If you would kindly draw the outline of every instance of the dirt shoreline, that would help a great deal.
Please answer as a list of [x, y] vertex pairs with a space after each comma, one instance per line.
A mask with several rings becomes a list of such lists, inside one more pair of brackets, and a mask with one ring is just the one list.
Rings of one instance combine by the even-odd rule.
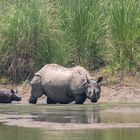
[[[113, 85], [107, 86], [109, 85], [103, 85], [102, 88], [101, 97], [98, 102], [101, 103], [113, 103], [111, 102], [118, 103], [118, 102], [125, 103], [140, 103], [140, 82], [137, 82], [135, 81], [131, 83], [130, 82], [128, 83], [126, 82], [120, 83]], [[22, 98], [21, 104], [28, 103], [28, 102], [30, 95], [31, 91], [31, 87], [29, 83], [27, 84], [16, 85], [6, 84], [0, 84], [0, 89], [18, 89], [19, 92]], [[46, 96], [41, 96], [43, 97], [39, 98], [38, 103], [46, 103]]]

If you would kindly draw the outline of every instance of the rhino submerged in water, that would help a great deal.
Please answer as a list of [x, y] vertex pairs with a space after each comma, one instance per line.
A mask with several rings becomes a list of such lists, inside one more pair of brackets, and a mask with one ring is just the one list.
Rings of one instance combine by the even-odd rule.
[[31, 90], [31, 95], [29, 100], [29, 104], [30, 103], [36, 104], [38, 98], [42, 96], [44, 93], [47, 97], [47, 103], [50, 104], [54, 104], [58, 103], [63, 104], [67, 104], [73, 101], [75, 101], [76, 104], [83, 104], [87, 98], [92, 102], [97, 102], [100, 97], [101, 89], [100, 83], [102, 82], [103, 78], [104, 77], [99, 77], [96, 81], [91, 78], [93, 77], [90, 76], [88, 71], [84, 68], [80, 66], [78, 66], [71, 68], [66, 68], [56, 64], [50, 64], [46, 65], [40, 70], [36, 73], [35, 74], [31, 82], [32, 89]]
[[17, 91], [15, 91], [11, 89], [12, 90], [0, 90], [0, 103], [11, 103], [13, 101], [21, 101], [21, 97], [17, 94]]

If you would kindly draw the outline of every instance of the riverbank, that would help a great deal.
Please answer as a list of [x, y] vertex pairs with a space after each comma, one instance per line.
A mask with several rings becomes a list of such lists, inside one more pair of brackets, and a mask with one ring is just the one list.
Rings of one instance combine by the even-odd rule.
[[[113, 103], [111, 102], [117, 103], [121, 102], [122, 103], [140, 103], [140, 80], [138, 76], [130, 75], [128, 74], [123, 76], [123, 78], [121, 77], [120, 79], [120, 75], [114, 76], [110, 76], [103, 74], [100, 72], [98, 73], [94, 73], [93, 75], [94, 77], [98, 77], [98, 75], [104, 75], [104, 80], [102, 84], [102, 88], [101, 97], [98, 102], [101, 103]], [[0, 89], [18, 89], [20, 96], [21, 94], [22, 99], [21, 104], [25, 104], [29, 102], [28, 101], [30, 96], [31, 91], [31, 87], [29, 82], [27, 82], [23, 84], [14, 85], [16, 84], [0, 84]], [[38, 101], [38, 103], [46, 103], [46, 96], [42, 96]], [[88, 99], [87, 101], [84, 103], [88, 103]]]

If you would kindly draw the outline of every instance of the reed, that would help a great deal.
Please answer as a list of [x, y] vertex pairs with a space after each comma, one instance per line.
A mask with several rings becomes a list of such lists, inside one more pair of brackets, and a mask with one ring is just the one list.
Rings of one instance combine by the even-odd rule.
[[58, 47], [57, 49], [57, 44], [58, 40], [54, 39], [56, 31], [55, 28], [57, 26], [57, 22], [54, 22], [54, 20], [55, 14], [53, 13], [55, 10], [53, 6], [55, 4], [51, 1], [40, 0], [33, 1], [35, 0], [27, 1], [29, 0], [22, 1], [22, 0], [11, 2], [7, 0], [6, 1], [2, 0], [4, 1], [0, 3], [4, 6], [1, 10], [2, 12], [6, 11], [2, 17], [2, 19], [1, 23], [2, 29], [0, 30], [1, 36], [0, 52], [0, 56], [2, 59], [0, 60], [1, 74], [7, 75], [8, 76], [12, 79], [16, 81], [19, 81], [25, 79], [30, 75], [35, 72], [36, 69], [47, 63], [55, 62], [58, 63], [61, 61], [61, 55], [57, 55], [56, 56], [56, 52], [59, 54]]
[[102, 48], [100, 47], [104, 44], [101, 45], [101, 41], [103, 38], [105, 34], [107, 27], [107, 23], [105, 20], [105, 8], [106, 4], [104, 0], [59, 0], [59, 2], [61, 9], [61, 14], [63, 31], [64, 30], [68, 40], [67, 41], [71, 45], [69, 49], [68, 49], [70, 54], [72, 54], [72, 59], [73, 57], [76, 64], [85, 65], [89, 66], [90, 65], [97, 65], [101, 58], [100, 56]]
[[110, 15], [110, 24], [112, 36], [113, 44], [115, 51], [114, 60], [117, 65], [119, 65], [119, 69], [124, 70], [128, 70], [130, 71], [135, 68], [137, 61], [136, 57], [139, 45], [140, 31], [140, 5], [139, 1], [135, 0], [116, 0], [118, 1], [111, 0]]
[[105, 65], [110, 65], [113, 72], [123, 70], [131, 71], [134, 69], [138, 69], [140, 65], [139, 61], [140, 57], [140, 4], [138, 0], [29, 0], [13, 0], [12, 2], [9, 0], [0, 0], [0, 66], [0, 75], [5, 76], [17, 82], [31, 77], [39, 68], [48, 63], [56, 63], [67, 66], [83, 65], [84, 67], [93, 68], [99, 68]]

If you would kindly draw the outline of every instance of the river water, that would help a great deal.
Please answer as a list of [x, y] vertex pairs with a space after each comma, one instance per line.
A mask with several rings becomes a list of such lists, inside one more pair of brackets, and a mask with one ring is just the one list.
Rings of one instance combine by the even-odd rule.
[[96, 103], [98, 104], [93, 104], [77, 105], [73, 104], [63, 105], [32, 105], [10, 104], [0, 104], [0, 140], [59, 140], [140, 140], [140, 104], [104, 104]]

